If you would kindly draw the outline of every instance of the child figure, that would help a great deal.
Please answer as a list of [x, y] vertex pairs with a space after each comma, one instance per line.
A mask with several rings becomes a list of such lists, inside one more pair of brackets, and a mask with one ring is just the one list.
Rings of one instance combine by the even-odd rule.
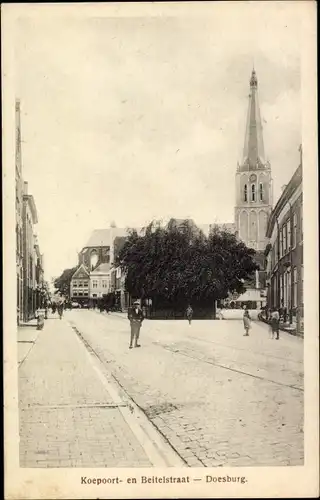
[[244, 327], [245, 331], [244, 336], [249, 336], [249, 330], [251, 327], [251, 318], [249, 312], [246, 307], [247, 306], [244, 306], [244, 310], [243, 319]]

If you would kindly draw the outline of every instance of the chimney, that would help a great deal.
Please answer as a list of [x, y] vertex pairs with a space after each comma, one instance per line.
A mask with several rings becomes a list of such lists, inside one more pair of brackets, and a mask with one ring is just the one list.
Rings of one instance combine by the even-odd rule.
[[28, 193], [28, 182], [26, 181], [24, 181], [24, 194], [27, 195]]

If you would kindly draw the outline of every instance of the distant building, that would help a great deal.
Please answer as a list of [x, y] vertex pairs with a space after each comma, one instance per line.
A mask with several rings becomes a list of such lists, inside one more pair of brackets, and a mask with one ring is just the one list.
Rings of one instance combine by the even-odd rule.
[[130, 305], [130, 298], [129, 294], [126, 290], [125, 286], [125, 282], [126, 276], [119, 265], [116, 264], [119, 254], [125, 243], [128, 237], [123, 237], [117, 236], [114, 241], [114, 258], [115, 264], [111, 271], [111, 289], [114, 293], [116, 298], [116, 303], [120, 306], [122, 310], [127, 310]]
[[82, 264], [91, 271], [103, 263], [112, 264], [114, 259], [114, 241], [116, 237], [124, 237], [127, 233], [126, 229], [111, 227], [107, 229], [97, 229], [92, 232], [88, 241], [79, 254], [79, 264]]
[[44, 306], [44, 299], [47, 294], [46, 289], [46, 285], [44, 279], [44, 267], [43, 254], [41, 254], [38, 239], [38, 238], [35, 234], [34, 239], [34, 249], [35, 271], [35, 277], [36, 299], [36, 309], [40, 308]]
[[73, 275], [71, 279], [70, 286], [70, 295], [71, 301], [77, 302], [81, 305], [89, 305], [90, 276], [90, 272], [83, 263], [77, 269]]
[[102, 298], [111, 292], [111, 267], [109, 263], [103, 263], [90, 272], [90, 282], [89, 293], [90, 301], [91, 305], [97, 304], [98, 299]]
[[120, 266], [116, 266], [111, 269], [111, 291], [115, 294], [116, 304], [121, 307], [123, 311], [127, 310], [131, 303], [131, 299], [128, 293], [125, 288], [125, 283], [126, 275], [122, 270]]
[[17, 316], [18, 322], [24, 319], [24, 311], [23, 290], [24, 292], [23, 280], [24, 276], [23, 271], [23, 250], [24, 246], [23, 237], [23, 185], [22, 170], [21, 147], [21, 134], [20, 111], [20, 101], [17, 100], [15, 106], [16, 135], [15, 156], [15, 190], [16, 188], [15, 196], [16, 226], [15, 230], [16, 232], [16, 277], [17, 299]]
[[16, 219], [15, 223], [16, 241], [16, 286], [17, 320], [18, 324], [22, 321], [28, 321], [34, 317], [36, 309], [44, 302], [44, 298], [48, 296], [46, 285], [44, 279], [43, 256], [40, 252], [39, 244], [35, 231], [35, 227], [38, 222], [38, 216], [34, 197], [28, 191], [28, 183], [23, 181], [22, 171], [21, 130], [21, 106], [20, 101], [16, 98], [15, 105], [15, 206]]
[[256, 73], [253, 69], [250, 81], [250, 87], [249, 102], [245, 137], [242, 161], [238, 165], [236, 175], [236, 195], [235, 218], [236, 230], [240, 238], [248, 247], [253, 248], [258, 251], [264, 251], [267, 243], [266, 233], [268, 218], [272, 209], [272, 186], [271, 167], [269, 162], [267, 161], [264, 149], [263, 133], [258, 98], [258, 82]]
[[258, 82], [255, 70], [253, 70], [250, 78], [249, 101], [243, 153], [241, 163], [238, 163], [236, 174], [236, 185], [235, 218], [233, 223], [212, 224], [212, 228], [217, 225], [220, 229], [233, 233], [249, 247], [256, 251], [254, 259], [259, 267], [252, 279], [245, 282], [246, 292], [240, 296], [234, 295], [229, 297], [228, 303], [240, 307], [245, 304], [251, 307], [264, 307], [266, 303], [266, 259], [264, 253], [268, 240], [266, 233], [268, 221], [272, 209], [273, 187], [270, 164], [265, 155], [262, 124], [258, 98]]
[[24, 181], [23, 208], [23, 283], [24, 287], [23, 292], [24, 305], [23, 316], [24, 322], [34, 317], [34, 314], [37, 307], [37, 295], [36, 272], [37, 259], [35, 249], [34, 242], [35, 226], [38, 222], [38, 217], [36, 207], [33, 196], [28, 193], [28, 183]]
[[288, 323], [296, 325], [298, 332], [303, 332], [304, 309], [303, 286], [304, 277], [303, 272], [303, 199], [302, 176], [302, 155], [301, 153], [300, 164], [284, 189], [276, 205], [271, 214], [268, 224], [266, 233], [270, 242], [266, 250], [267, 258], [268, 308], [281, 308]]
[[195, 236], [196, 235], [200, 234], [200, 230], [201, 230], [200, 226], [195, 224], [195, 223], [192, 219], [186, 218], [188, 219], [181, 219], [171, 218], [167, 224], [166, 228], [173, 228], [178, 229], [189, 228], [192, 232]]

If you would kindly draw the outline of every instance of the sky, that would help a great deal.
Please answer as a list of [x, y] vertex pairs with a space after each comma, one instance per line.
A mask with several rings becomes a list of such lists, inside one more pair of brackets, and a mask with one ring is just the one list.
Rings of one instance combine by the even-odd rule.
[[49, 17], [20, 17], [16, 24], [15, 60], [16, 64], [16, 95], [21, 101], [21, 117], [23, 176], [36, 203], [39, 220], [36, 230], [44, 257], [46, 279], [57, 276], [65, 269], [77, 265], [77, 253], [85, 244], [93, 228], [107, 228], [113, 220], [118, 227], [141, 227], [153, 218], [190, 217], [198, 224], [233, 221], [237, 162], [242, 160], [250, 79], [253, 63], [257, 73], [260, 109], [263, 121], [265, 153], [271, 164], [274, 187], [274, 202], [278, 199], [282, 186], [288, 182], [299, 163], [298, 147], [301, 142], [300, 35], [299, 17], [294, 8], [265, 9], [264, 14], [250, 2], [233, 11], [219, 8], [220, 3], [212, 3], [212, 10], [191, 18], [183, 13], [157, 16], [93, 17], [78, 14], [53, 19]]

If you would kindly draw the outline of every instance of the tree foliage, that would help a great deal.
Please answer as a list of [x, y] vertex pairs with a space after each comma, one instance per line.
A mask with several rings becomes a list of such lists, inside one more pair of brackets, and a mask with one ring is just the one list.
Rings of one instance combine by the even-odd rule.
[[215, 227], [212, 233], [208, 238], [193, 224], [188, 220], [177, 223], [173, 218], [166, 227], [162, 227], [160, 222], [154, 221], [147, 227], [144, 236], [140, 236], [135, 230], [131, 230], [126, 242], [119, 254], [118, 261], [126, 275], [126, 289], [133, 297], [150, 298], [160, 297], [167, 302], [176, 303], [188, 303], [194, 300], [206, 302], [226, 298], [229, 292], [244, 293], [244, 281], [251, 278], [258, 265], [253, 260], [255, 254], [254, 250], [247, 248], [243, 242], [238, 241], [235, 235]]
[[77, 268], [77, 266], [69, 269], [65, 269], [59, 277], [55, 279], [54, 284], [55, 288], [62, 294], [68, 296], [69, 296], [70, 292], [70, 287], [71, 279]]

